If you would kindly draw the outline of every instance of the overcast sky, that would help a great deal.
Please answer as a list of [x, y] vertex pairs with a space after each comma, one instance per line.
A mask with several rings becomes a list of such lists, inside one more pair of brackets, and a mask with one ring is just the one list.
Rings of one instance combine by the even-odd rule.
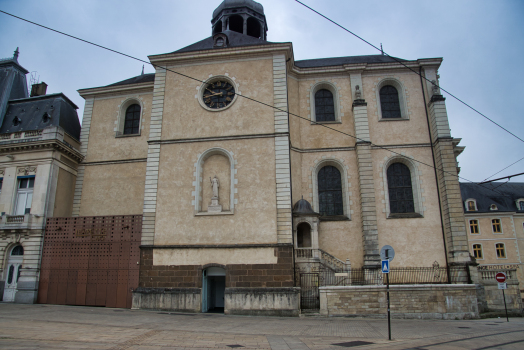
[[[310, 6], [377, 46], [382, 43], [387, 54], [406, 59], [444, 57], [440, 72], [440, 85], [524, 140], [524, 116], [522, 111], [524, 71], [524, 0], [441, 0], [437, 2], [420, 0], [303, 0]], [[0, 9], [41, 24], [145, 60], [148, 55], [171, 52], [211, 36], [211, 15], [222, 0], [124, 0], [0, 0]], [[20, 47], [19, 63], [30, 71], [36, 71], [40, 79], [48, 84], [48, 93], [63, 92], [78, 105], [81, 119], [84, 101], [75, 90], [109, 84], [141, 74], [142, 63], [75, 40], [0, 13], [0, 58], [11, 57], [16, 47]], [[262, 0], [269, 28], [267, 40], [277, 42], [292, 42], [296, 60], [315, 58], [376, 54], [376, 50], [292, 0]], [[462, 177], [472, 181], [480, 181], [523, 157], [524, 144], [445, 94], [448, 113], [453, 137], [462, 138], [461, 145], [467, 148], [459, 158]], [[499, 177], [524, 172], [524, 160], [495, 176]], [[145, 66], [145, 73], [154, 72], [152, 66]], [[524, 182], [523, 175], [511, 181]]]

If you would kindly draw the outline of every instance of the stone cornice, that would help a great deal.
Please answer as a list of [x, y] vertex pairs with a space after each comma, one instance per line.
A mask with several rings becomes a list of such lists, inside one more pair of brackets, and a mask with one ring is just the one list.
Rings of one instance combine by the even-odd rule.
[[268, 44], [253, 46], [238, 47], [219, 49], [205, 50], [188, 52], [176, 53], [178, 52], [156, 55], [147, 56], [153, 64], [163, 67], [170, 65], [191, 62], [206, 60], [205, 61], [228, 58], [234, 59], [253, 56], [281, 51], [285, 51], [286, 59], [292, 56], [292, 43], [275, 43], [273, 44]]
[[97, 87], [77, 90], [81, 97], [86, 99], [95, 95], [107, 94], [120, 95], [124, 94], [149, 92], [152, 93], [154, 89], [154, 82], [147, 82], [145, 83], [131, 84], [111, 86]]
[[3, 154], [17, 152], [26, 152], [46, 150], [56, 150], [62, 153], [79, 162], [83, 161], [83, 155], [77, 150], [70, 147], [63, 142], [55, 139], [51, 140], [41, 140], [28, 142], [18, 143], [12, 143], [0, 144], [0, 154]]

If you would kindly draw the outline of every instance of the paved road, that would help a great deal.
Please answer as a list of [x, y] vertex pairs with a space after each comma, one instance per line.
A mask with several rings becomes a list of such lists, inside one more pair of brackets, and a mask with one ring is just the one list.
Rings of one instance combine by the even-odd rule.
[[375, 319], [331, 318], [294, 318], [227, 316], [219, 314], [187, 314], [121, 309], [48, 305], [23, 305], [0, 303], [0, 349], [109, 349], [113, 350], [218, 349], [269, 349], [276, 350], [339, 349], [411, 349], [415, 350], [466, 349], [524, 349], [524, 318], [510, 318], [509, 324], [503, 319], [492, 319], [461, 321], [392, 320], [392, 341], [387, 341], [387, 321]]

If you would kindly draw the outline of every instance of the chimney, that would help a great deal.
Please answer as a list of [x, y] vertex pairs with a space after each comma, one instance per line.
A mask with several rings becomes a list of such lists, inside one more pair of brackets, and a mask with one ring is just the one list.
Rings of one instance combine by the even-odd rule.
[[46, 95], [47, 85], [45, 82], [41, 82], [43, 83], [33, 84], [32, 86], [31, 93], [30, 97], [41, 96]]

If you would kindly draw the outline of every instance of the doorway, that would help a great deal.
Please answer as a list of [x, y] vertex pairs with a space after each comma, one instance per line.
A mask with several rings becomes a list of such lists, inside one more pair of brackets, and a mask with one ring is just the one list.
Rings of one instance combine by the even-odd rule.
[[17, 283], [19, 279], [21, 271], [21, 267], [23, 262], [23, 255], [24, 251], [22, 246], [18, 245], [13, 247], [10, 253], [7, 264], [7, 273], [4, 292], [3, 297], [3, 302], [14, 302], [17, 289]]
[[218, 267], [210, 267], [203, 270], [202, 299], [202, 312], [217, 313], [224, 313], [225, 278], [225, 269]]

